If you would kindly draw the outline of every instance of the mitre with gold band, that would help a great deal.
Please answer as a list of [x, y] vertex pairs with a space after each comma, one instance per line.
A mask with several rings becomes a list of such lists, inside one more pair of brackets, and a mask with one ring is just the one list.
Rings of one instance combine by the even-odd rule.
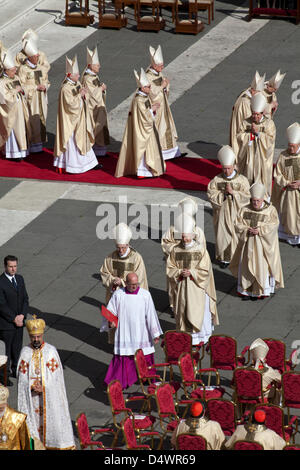
[[261, 93], [264, 89], [265, 83], [265, 73], [262, 77], [256, 70], [256, 72], [251, 84], [251, 89], [255, 90], [256, 91], [261, 91]]
[[136, 70], [134, 70], [134, 74], [136, 79], [137, 85], [140, 88], [146, 87], [150, 85], [150, 83], [145, 72], [143, 68], [142, 67], [139, 75]]
[[159, 45], [156, 50], [151, 46], [150, 45], [149, 50], [151, 62], [152, 65], [161, 65], [164, 63], [161, 46]]
[[278, 70], [267, 82], [267, 84], [276, 89], [277, 91], [280, 86], [286, 74], [286, 73], [281, 74], [280, 70]]
[[263, 199], [266, 193], [266, 191], [265, 186], [261, 183], [259, 182], [255, 182], [250, 188], [251, 199], [252, 198], [259, 199]]
[[97, 47], [95, 47], [93, 51], [91, 50], [87, 47], [87, 55], [86, 62], [87, 60], [87, 65], [95, 65], [100, 64]]
[[72, 60], [70, 59], [66, 56], [66, 74], [69, 75], [69, 74], [72, 75], [79, 74], [79, 70], [77, 58], [77, 54]]
[[29, 334], [30, 335], [38, 335], [43, 334], [45, 329], [46, 325], [44, 320], [40, 318], [38, 319], [36, 315], [33, 315], [33, 319], [27, 320], [26, 323], [26, 327]]

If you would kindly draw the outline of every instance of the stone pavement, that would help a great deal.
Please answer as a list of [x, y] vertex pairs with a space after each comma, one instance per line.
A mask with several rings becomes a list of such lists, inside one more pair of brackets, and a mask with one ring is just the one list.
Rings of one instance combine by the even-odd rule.
[[[8, 8], [8, 2], [0, 1], [0, 9], [6, 6], [11, 13], [9, 21], [0, 25], [0, 39], [15, 51], [18, 46], [16, 41], [28, 26], [38, 29], [41, 49], [46, 51], [51, 61], [48, 123], [48, 146], [53, 148], [59, 87], [64, 75], [66, 53], [72, 58], [77, 52], [81, 70], [85, 64], [86, 46], [98, 45], [104, 80], [108, 86], [108, 105], [114, 149], [119, 149], [122, 121], [114, 122], [118, 109], [126, 110], [125, 104], [135, 88], [133, 69], [148, 66], [148, 46], [161, 44], [168, 69], [176, 85], [172, 107], [182, 149], [187, 148], [192, 156], [215, 158], [218, 147], [228, 142], [230, 111], [236, 97], [250, 83], [256, 69], [270, 77], [279, 68], [288, 73], [278, 93], [279, 109], [275, 116], [277, 131], [277, 150], [286, 146], [285, 128], [299, 118], [299, 105], [292, 103], [293, 88], [299, 76], [297, 59], [300, 29], [291, 22], [283, 20], [254, 20], [250, 24], [246, 22], [246, 1], [216, 2], [216, 20], [196, 37], [172, 34], [171, 25], [158, 34], [139, 33], [135, 30], [131, 10], [127, 10], [130, 19], [128, 28], [120, 31], [98, 30], [97, 24], [84, 28], [66, 28], [63, 24], [63, 5], [46, 0], [39, 2], [31, 1], [26, 6], [26, 24]], [[45, 340], [56, 346], [63, 362], [67, 391], [73, 423], [79, 412], [85, 411], [90, 425], [101, 426], [111, 417], [107, 396], [103, 387], [103, 379], [112, 355], [112, 346], [107, 344], [106, 335], [98, 333], [101, 322], [99, 306], [105, 300], [105, 291], [100, 282], [99, 269], [105, 256], [113, 250], [113, 241], [97, 239], [96, 228], [100, 218], [96, 212], [101, 203], [111, 203], [118, 210], [119, 196], [127, 196], [129, 206], [134, 203], [145, 204], [151, 214], [149, 204], [175, 204], [189, 192], [55, 182], [23, 181], [1, 177], [0, 192], [0, 257], [15, 253], [20, 259], [20, 272], [24, 275], [30, 298], [31, 312], [41, 314], [47, 324]], [[285, 287], [270, 299], [254, 303], [242, 303], [236, 295], [236, 282], [228, 270], [221, 270], [214, 260], [214, 239], [211, 210], [205, 194], [200, 192], [190, 192], [204, 207], [204, 227], [208, 248], [213, 264], [218, 300], [220, 324], [214, 331], [234, 336], [238, 342], [238, 351], [258, 337], [272, 337], [284, 340], [289, 354], [294, 340], [299, 340], [299, 250], [280, 243], [285, 283]], [[168, 311], [168, 300], [165, 287], [165, 267], [158, 235], [157, 239], [135, 240], [131, 244], [144, 256], [150, 289], [164, 331], [174, 328], [174, 321]], [[193, 71], [176, 82], [176, 71], [180, 72], [180, 61], [184, 70]], [[12, 406], [16, 406], [16, 380], [10, 390]], [[232, 21], [237, 21], [239, 34], [233, 43]], [[163, 358], [162, 349], [157, 345], [155, 357], [159, 363]], [[221, 383], [228, 387], [228, 377], [225, 373]], [[189, 53], [196, 59], [199, 50], [199, 60], [189, 62]], [[210, 360], [206, 357], [202, 365], [208, 365]], [[24, 344], [29, 341], [25, 331]], [[204, 22], [207, 14], [201, 12]]]

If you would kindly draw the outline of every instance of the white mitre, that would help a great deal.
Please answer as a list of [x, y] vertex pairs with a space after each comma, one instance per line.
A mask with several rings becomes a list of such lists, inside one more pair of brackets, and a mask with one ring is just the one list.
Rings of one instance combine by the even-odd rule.
[[280, 86], [286, 74], [287, 73], [281, 74], [280, 70], [279, 70], [268, 80], [268, 84], [273, 87], [277, 90]]
[[174, 227], [174, 238], [181, 238], [183, 233], [184, 234], [194, 234], [195, 225], [195, 221], [193, 217], [189, 214], [187, 213], [183, 213], [176, 217]]
[[250, 188], [250, 190], [251, 198], [260, 199], [264, 199], [264, 195], [266, 194], [266, 190], [264, 185], [262, 183], [256, 182], [258, 183], [254, 183]]
[[91, 50], [87, 47], [87, 56], [86, 61], [87, 59], [87, 65], [91, 64], [93, 65], [100, 64], [97, 47], [95, 47], [95, 49], [93, 51]]
[[77, 58], [77, 54], [73, 59], [74, 60], [69, 59], [66, 55], [66, 73], [67, 75], [70, 74], [72, 75], [79, 74], [79, 70]]
[[233, 166], [236, 160], [236, 156], [233, 150], [229, 145], [224, 145], [218, 152], [217, 157], [219, 161], [222, 166]]
[[193, 216], [197, 213], [198, 209], [198, 207], [197, 203], [193, 198], [187, 197], [186, 197], [178, 203], [179, 210], [180, 208], [182, 212], [183, 213], [188, 214], [192, 216]]
[[29, 39], [33, 40], [36, 44], [37, 43], [38, 37], [37, 33], [33, 30], [32, 29], [28, 29], [23, 33], [22, 40], [22, 44], [25, 40]]
[[262, 77], [256, 70], [256, 72], [251, 84], [251, 88], [256, 91], [263, 91], [265, 86], [265, 73]]
[[127, 245], [131, 239], [132, 237], [132, 232], [130, 228], [125, 223], [121, 223], [114, 227], [113, 233], [113, 237], [115, 241], [116, 245]]
[[257, 369], [259, 366], [260, 362], [264, 363], [269, 350], [269, 349], [268, 345], [260, 338], [258, 338], [251, 344], [249, 349], [253, 359], [255, 362], [255, 368]]
[[151, 45], [149, 48], [151, 63], [153, 65], [161, 65], [164, 63], [161, 46], [159, 45], [156, 50]]
[[252, 111], [257, 113], [261, 113], [265, 110], [267, 103], [265, 96], [260, 92], [251, 97], [251, 109]]
[[38, 53], [38, 48], [35, 41], [29, 37], [29, 38], [24, 40], [23, 45], [23, 49], [27, 57], [31, 57], [37, 55]]
[[13, 68], [16, 66], [15, 63], [14, 59], [11, 54], [8, 50], [3, 50], [1, 56], [1, 60], [4, 70], [8, 70]]
[[145, 72], [143, 68], [141, 68], [140, 76], [134, 69], [134, 73], [136, 80], [138, 88], [140, 88], [145, 87], [150, 85], [150, 83]]
[[300, 142], [300, 125], [296, 122], [295, 122], [286, 129], [288, 143], [293, 144], [299, 144]]

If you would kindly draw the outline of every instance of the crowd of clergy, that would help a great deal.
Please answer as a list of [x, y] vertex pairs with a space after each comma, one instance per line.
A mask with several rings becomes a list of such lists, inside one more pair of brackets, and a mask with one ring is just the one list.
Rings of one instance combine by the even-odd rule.
[[[229, 269], [237, 281], [237, 292], [242, 301], [260, 301], [275, 294], [275, 289], [284, 287], [279, 240], [283, 239], [291, 246], [300, 248], [300, 125], [292, 122], [287, 128], [287, 149], [281, 153], [273, 171], [276, 130], [273, 118], [278, 109], [276, 93], [285, 76], [279, 71], [268, 80], [257, 72], [248, 88], [242, 92], [234, 104], [230, 124], [230, 145], [223, 145], [217, 154], [222, 170], [208, 185], [207, 196], [212, 206], [215, 237], [215, 255], [222, 269]], [[149, 291], [145, 264], [142, 256], [130, 244], [132, 233], [129, 226], [121, 222], [114, 229], [115, 250], [104, 259], [100, 272], [103, 284], [106, 288], [106, 307], [112, 318], [104, 318], [100, 332], [108, 331], [108, 342], [114, 345], [114, 353], [105, 378], [106, 385], [117, 379], [125, 390], [138, 380], [134, 358], [136, 351], [142, 349], [148, 366], [154, 366], [155, 345], [163, 334], [152, 298]], [[196, 199], [188, 197], [179, 202], [175, 221], [161, 238], [161, 248], [165, 258], [166, 281], [170, 307], [176, 324], [176, 330], [190, 333], [193, 346], [207, 343], [219, 321], [214, 275], [203, 230], [195, 223], [198, 206]], [[100, 65], [97, 48], [91, 50], [87, 48], [86, 66], [81, 77], [76, 56], [71, 60], [66, 56], [66, 73], [60, 89], [53, 165], [58, 172], [81, 173], [102, 167], [97, 158], [105, 156], [110, 142], [105, 101], [107, 88], [99, 76]], [[27, 155], [41, 152], [46, 141], [47, 97], [49, 64], [45, 55], [38, 47], [38, 37], [34, 31], [28, 30], [23, 34], [21, 50], [14, 59], [7, 49], [1, 44], [0, 113], [1, 131], [0, 135], [3, 158], [23, 160]], [[161, 47], [149, 47], [150, 64], [147, 70], [134, 71], [137, 87], [131, 103], [115, 174], [116, 178], [129, 174], [144, 178], [160, 176], [166, 171], [166, 160], [182, 156], [177, 144], [178, 136], [168, 101], [170, 82], [162, 73], [164, 64]], [[224, 432], [205, 416], [205, 403], [202, 401], [192, 408], [189, 420], [180, 423], [171, 440], [174, 447], [178, 432], [185, 433], [189, 430], [206, 438], [210, 449], [220, 449], [225, 440]], [[265, 449], [283, 448], [286, 442], [264, 427], [265, 416], [262, 412], [252, 416], [250, 421], [237, 429], [225, 446], [230, 449], [235, 441], [249, 437], [262, 444]], [[259, 338], [250, 346], [253, 356], [253, 367], [261, 369], [266, 383], [280, 381], [280, 374], [266, 364], [267, 345]], [[267, 397], [274, 403], [278, 403], [279, 397]]]

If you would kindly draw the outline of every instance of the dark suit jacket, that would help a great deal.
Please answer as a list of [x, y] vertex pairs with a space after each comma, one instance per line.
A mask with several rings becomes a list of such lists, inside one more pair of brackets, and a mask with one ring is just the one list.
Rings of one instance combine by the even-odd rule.
[[20, 275], [16, 274], [15, 277], [17, 284], [17, 291], [13, 286], [11, 282], [4, 273], [0, 277], [0, 330], [11, 330], [16, 328], [14, 321], [15, 317], [19, 314], [23, 314], [25, 319], [27, 315], [28, 311], [29, 301], [23, 277]]

